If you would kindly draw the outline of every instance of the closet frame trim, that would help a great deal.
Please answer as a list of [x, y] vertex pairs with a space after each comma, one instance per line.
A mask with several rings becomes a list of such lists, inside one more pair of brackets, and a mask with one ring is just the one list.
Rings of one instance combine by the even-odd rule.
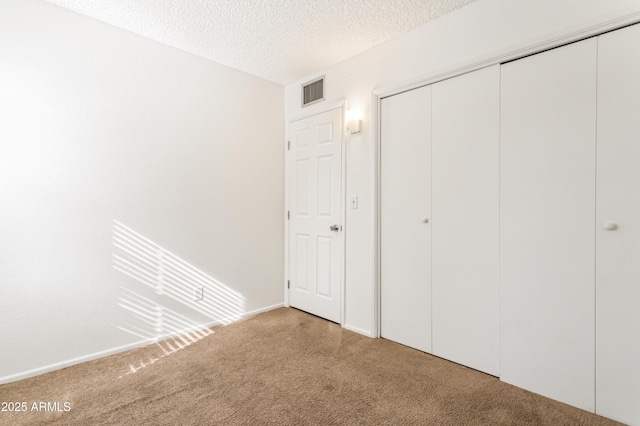
[[625, 15], [611, 18], [591, 25], [570, 28], [562, 30], [522, 43], [500, 50], [491, 54], [460, 63], [407, 81], [377, 86], [371, 91], [371, 133], [374, 144], [374, 241], [374, 268], [373, 303], [371, 307], [372, 317], [371, 336], [380, 338], [381, 306], [380, 294], [381, 290], [380, 270], [381, 250], [380, 238], [381, 230], [380, 214], [381, 204], [380, 190], [381, 150], [380, 136], [381, 114], [381, 99], [429, 85], [498, 64], [502, 64], [603, 34], [636, 24], [640, 23], [640, 11]]

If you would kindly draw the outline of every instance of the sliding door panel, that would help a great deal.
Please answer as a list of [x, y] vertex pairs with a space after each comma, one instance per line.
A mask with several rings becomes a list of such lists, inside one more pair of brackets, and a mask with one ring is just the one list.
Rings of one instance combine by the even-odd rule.
[[596, 413], [630, 424], [640, 424], [640, 81], [640, 24], [600, 36], [598, 42], [598, 141], [597, 210], [596, 233], [597, 240], [596, 297]]
[[381, 255], [381, 336], [426, 352], [431, 352], [431, 266], [430, 215], [431, 185], [430, 181], [431, 87], [424, 87], [381, 100], [381, 185], [380, 189]]
[[499, 375], [499, 139], [500, 67], [498, 65], [434, 84], [432, 90], [432, 222], [433, 354], [494, 375]]
[[595, 279], [595, 228], [596, 70], [597, 40], [589, 39], [502, 65], [501, 72], [500, 219], [500, 376], [503, 381], [590, 411], [594, 411]]

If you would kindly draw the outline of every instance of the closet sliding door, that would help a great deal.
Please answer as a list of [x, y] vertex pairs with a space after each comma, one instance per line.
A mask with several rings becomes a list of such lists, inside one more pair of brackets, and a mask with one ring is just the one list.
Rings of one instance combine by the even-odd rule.
[[434, 354], [493, 375], [499, 376], [499, 133], [500, 66], [496, 65], [434, 84], [432, 88], [432, 279], [433, 315], [432, 334]]
[[380, 237], [381, 250], [380, 269], [381, 291], [381, 336], [426, 352], [431, 352], [431, 233], [430, 229], [431, 201], [431, 87], [427, 86], [382, 99], [381, 106], [380, 224], [381, 228]]
[[595, 409], [595, 355], [595, 177], [596, 133], [596, 76], [597, 40], [593, 38], [505, 64], [501, 68], [500, 222], [500, 376], [503, 381], [590, 411]]
[[596, 234], [597, 239], [596, 324], [596, 412], [600, 414], [628, 424], [640, 424], [640, 82], [640, 24], [600, 36], [598, 40], [598, 140], [597, 211]]

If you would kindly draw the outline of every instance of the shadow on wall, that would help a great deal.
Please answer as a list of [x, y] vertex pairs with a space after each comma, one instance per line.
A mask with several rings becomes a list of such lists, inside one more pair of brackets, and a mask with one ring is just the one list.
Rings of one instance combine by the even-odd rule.
[[[117, 327], [121, 330], [156, 344], [162, 351], [161, 358], [170, 355], [214, 333], [200, 322], [195, 321], [157, 301], [169, 298], [174, 306], [176, 301], [187, 309], [181, 311], [193, 311], [207, 317], [207, 326], [218, 324], [227, 324], [241, 318], [244, 313], [245, 302], [244, 297], [167, 250], [118, 221], [113, 219], [112, 242], [116, 249], [113, 258], [113, 268], [154, 290], [158, 300], [152, 300], [130, 289], [123, 287], [117, 304], [130, 313], [130, 323]], [[151, 357], [147, 362], [142, 361], [139, 366], [130, 365], [127, 374], [132, 374], [160, 359]]]

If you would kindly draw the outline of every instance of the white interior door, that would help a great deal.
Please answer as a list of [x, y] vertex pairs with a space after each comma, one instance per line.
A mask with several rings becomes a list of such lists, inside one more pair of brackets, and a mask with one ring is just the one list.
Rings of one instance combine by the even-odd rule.
[[381, 103], [381, 121], [380, 216], [381, 232], [380, 236], [381, 252], [380, 264], [381, 294], [381, 336], [388, 339], [431, 353], [431, 243], [430, 236], [431, 164], [430, 145], [431, 125], [431, 87], [428, 86], [383, 99]]
[[[598, 46], [598, 155], [596, 236], [597, 240], [596, 295], [596, 413], [630, 424], [640, 424], [640, 82], [640, 24], [600, 36]], [[607, 224], [616, 224], [618, 229], [607, 229]]]
[[432, 89], [432, 240], [433, 354], [494, 375], [499, 375], [499, 153], [500, 67], [498, 65], [433, 84]]
[[342, 232], [342, 176], [342, 108], [333, 110], [291, 123], [289, 128], [290, 146], [288, 159], [289, 167], [289, 301], [291, 306], [338, 323], [341, 321], [341, 290], [343, 255]]
[[503, 65], [501, 71], [500, 246], [500, 376], [503, 381], [590, 411], [595, 409], [595, 356], [595, 238], [596, 64], [597, 44], [594, 38], [545, 52]]

